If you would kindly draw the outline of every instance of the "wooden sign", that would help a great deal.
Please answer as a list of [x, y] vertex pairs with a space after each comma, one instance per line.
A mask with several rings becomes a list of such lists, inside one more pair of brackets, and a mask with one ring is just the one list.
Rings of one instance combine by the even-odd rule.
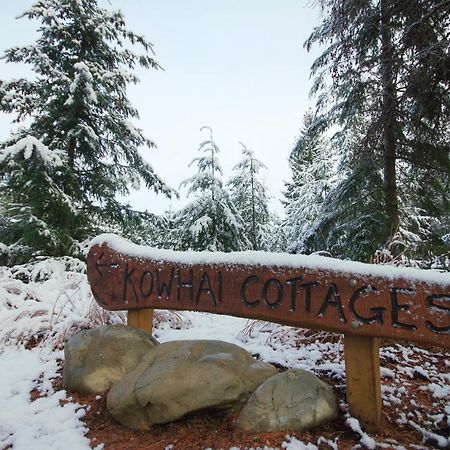
[[200, 311], [271, 321], [289, 325], [344, 333], [344, 348], [346, 371], [346, 391], [350, 412], [368, 432], [380, 432], [382, 420], [382, 406], [379, 355], [379, 338], [384, 337], [438, 345], [450, 349], [450, 274], [440, 274], [410, 269], [397, 269], [311, 256], [273, 255], [255, 252], [243, 254], [206, 254], [173, 252], [139, 247], [113, 235], [99, 236], [93, 243], [87, 259], [88, 277], [94, 297], [101, 306], [110, 310], [128, 310], [128, 324], [151, 332], [152, 308]]
[[[324, 261], [322, 267], [318, 264], [310, 265], [306, 256], [298, 257], [298, 267], [291, 263], [287, 266], [243, 263], [236, 260], [188, 264], [182, 253], [155, 250], [143, 256], [132, 256], [104, 243], [92, 246], [88, 256], [88, 278], [95, 298], [102, 307], [109, 310], [133, 310], [146, 308], [201, 311], [270, 321], [294, 326], [332, 331], [350, 335], [391, 338], [438, 345], [450, 349], [450, 274], [439, 274], [439, 282], [409, 275], [422, 272], [352, 263], [358, 270], [342, 272], [343, 262], [328, 258], [312, 257]], [[333, 271], [333, 261], [337, 267]]]

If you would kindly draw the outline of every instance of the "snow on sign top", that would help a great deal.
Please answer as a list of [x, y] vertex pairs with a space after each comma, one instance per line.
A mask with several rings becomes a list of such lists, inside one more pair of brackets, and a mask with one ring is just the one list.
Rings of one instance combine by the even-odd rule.
[[415, 269], [372, 265], [317, 256], [278, 254], [251, 251], [234, 253], [178, 252], [136, 245], [115, 235], [105, 234], [92, 240], [88, 257], [88, 276], [94, 296], [100, 305], [110, 310], [151, 308], [202, 311], [266, 320], [291, 325], [359, 335], [385, 337], [431, 343], [450, 348], [450, 274]]
[[89, 247], [105, 244], [110, 248], [124, 255], [164, 262], [186, 265], [230, 265], [261, 266], [299, 268], [314, 270], [328, 270], [338, 273], [381, 277], [391, 281], [400, 278], [414, 282], [421, 282], [437, 284], [450, 288], [450, 274], [432, 270], [424, 270], [413, 268], [378, 265], [342, 260], [316, 255], [296, 255], [284, 253], [272, 253], [260, 251], [247, 251], [226, 253], [222, 252], [174, 251], [138, 245], [126, 239], [114, 234], [101, 234], [92, 240]]

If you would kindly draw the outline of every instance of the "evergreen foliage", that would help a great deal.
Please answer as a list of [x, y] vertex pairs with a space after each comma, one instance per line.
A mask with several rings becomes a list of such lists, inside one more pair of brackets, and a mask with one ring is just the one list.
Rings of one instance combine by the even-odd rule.
[[21, 245], [42, 249], [51, 249], [57, 254], [72, 245], [71, 236], [75, 227], [83, 227], [72, 198], [64, 192], [61, 187], [64, 182], [64, 153], [56, 149], [52, 151], [33, 136], [29, 135], [2, 149], [0, 156], [0, 162], [4, 183], [1, 187], [1, 200], [4, 205], [6, 225], [2, 230], [0, 237], [2, 241], [10, 244]]
[[243, 159], [239, 163], [235, 165], [233, 169], [235, 173], [227, 184], [230, 190], [230, 195], [232, 200], [242, 219], [245, 234], [251, 245], [250, 250], [268, 250], [271, 237], [271, 219], [269, 211], [267, 190], [264, 184], [258, 179], [258, 175], [261, 170], [268, 168], [260, 161], [254, 157], [253, 151], [249, 149], [241, 142]]
[[286, 252], [288, 244], [284, 219], [281, 219], [276, 213], [272, 212], [270, 214], [271, 218], [270, 225], [270, 237], [267, 244], [267, 251], [274, 252]]
[[198, 150], [205, 154], [194, 159], [189, 165], [196, 164], [198, 168], [198, 172], [190, 178], [182, 182], [182, 186], [188, 186], [187, 194], [195, 196], [191, 202], [174, 215], [173, 224], [173, 240], [178, 250], [219, 251], [229, 252], [248, 248], [250, 244], [245, 234], [241, 218], [222, 182], [222, 170], [218, 160], [219, 147], [214, 141], [211, 128], [202, 126], [201, 130], [209, 131], [210, 137], [201, 143]]
[[164, 211], [163, 215], [153, 215], [149, 220], [141, 221], [144, 225], [144, 229], [138, 233], [141, 236], [140, 243], [144, 245], [148, 245], [152, 247], [170, 249], [177, 249], [178, 247], [177, 237], [174, 228], [174, 222], [176, 215], [171, 209]]
[[311, 250], [325, 250], [334, 257], [368, 261], [384, 243], [387, 231], [384, 210], [383, 181], [382, 172], [382, 161], [373, 154], [369, 154], [362, 157], [357, 148], [360, 136], [354, 133], [337, 133], [331, 141], [331, 150], [341, 156], [337, 170], [338, 176], [322, 203], [316, 220], [305, 240], [306, 247]]
[[318, 223], [322, 209], [322, 205], [327, 194], [330, 190], [333, 182], [332, 165], [332, 160], [324, 139], [318, 129], [314, 127], [314, 114], [310, 110], [304, 115], [303, 125], [300, 136], [288, 159], [292, 173], [292, 182], [285, 183], [286, 187], [284, 203], [286, 215], [284, 226], [287, 237], [287, 251], [294, 253], [307, 253], [318, 250], [324, 246], [319, 244], [322, 233]]
[[[8, 49], [2, 57], [8, 62], [30, 64], [36, 76], [31, 80], [22, 79], [0, 82], [0, 111], [15, 114], [15, 121], [19, 123], [26, 119], [25, 125], [0, 145], [1, 201], [9, 221], [1, 236], [7, 244], [20, 243], [56, 256], [73, 251], [76, 244], [102, 229], [111, 228], [126, 234], [131, 224], [139, 223], [142, 215], [117, 201], [117, 195], [127, 195], [132, 188], [146, 187], [168, 195], [172, 192], [139, 153], [140, 147], [154, 147], [154, 143], [129, 121], [138, 117], [138, 112], [127, 99], [126, 90], [127, 85], [138, 81], [132, 70], [138, 66], [156, 69], [160, 68], [153, 58], [152, 46], [145, 38], [127, 30], [122, 12], [112, 12], [98, 6], [96, 0], [40, 0], [21, 16], [40, 21], [39, 37], [33, 45]], [[140, 54], [131, 49], [140, 46]]]
[[[308, 49], [314, 44], [326, 44], [326, 49], [312, 66], [312, 73], [315, 78], [312, 93], [317, 94], [317, 127], [321, 130], [336, 126], [346, 135], [354, 135], [356, 129], [359, 138], [353, 147], [348, 149], [348, 179], [341, 187], [359, 184], [359, 198], [366, 199], [369, 193], [376, 191], [376, 205], [379, 197], [380, 167], [383, 179], [383, 220], [379, 217], [374, 218], [384, 235], [367, 233], [367, 238], [373, 240], [371, 245], [364, 244], [367, 250], [349, 251], [345, 256], [366, 258], [370, 247], [374, 248], [393, 239], [403, 244], [393, 249], [395, 253], [407, 250], [413, 255], [418, 256], [449, 250], [444, 238], [449, 218], [450, 141], [448, 131], [450, 127], [450, 35], [450, 5], [449, 1], [419, 0], [413, 3], [397, 0], [360, 1], [352, 0], [320, 0], [325, 13], [322, 24], [315, 29], [305, 44]], [[349, 229], [362, 229], [367, 217], [364, 208], [347, 219]], [[342, 197], [335, 192], [329, 201], [328, 211], [342, 209]], [[338, 231], [341, 226], [330, 223]], [[339, 192], [352, 192], [345, 188]]]

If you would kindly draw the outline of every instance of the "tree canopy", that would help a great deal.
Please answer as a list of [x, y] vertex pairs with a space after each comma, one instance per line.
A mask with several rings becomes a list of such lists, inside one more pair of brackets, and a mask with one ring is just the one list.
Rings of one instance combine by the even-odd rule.
[[189, 204], [173, 215], [173, 230], [175, 246], [181, 250], [234, 251], [248, 248], [249, 242], [244, 232], [242, 218], [239, 214], [222, 182], [222, 170], [218, 158], [219, 148], [214, 140], [211, 128], [205, 126], [200, 129], [209, 132], [209, 137], [200, 143], [198, 150], [204, 154], [194, 159], [189, 165], [197, 164], [197, 173], [182, 182], [182, 186], [188, 187], [187, 194], [195, 197]]
[[[315, 44], [325, 45], [325, 50], [312, 66], [314, 81], [312, 93], [317, 95], [316, 126], [321, 130], [337, 127], [339, 133], [358, 137], [346, 157], [354, 160], [348, 173], [349, 181], [358, 179], [355, 173], [356, 168], [366, 167], [370, 172], [371, 185], [359, 192], [362, 197], [378, 190], [379, 180], [377, 174], [381, 171], [383, 178], [382, 226], [383, 234], [375, 233], [372, 247], [380, 247], [392, 240], [404, 242], [404, 248], [398, 247], [393, 252], [400, 252], [406, 247], [418, 256], [434, 247], [434, 251], [445, 248], [442, 223], [448, 223], [449, 205], [450, 146], [448, 131], [450, 127], [450, 61], [449, 51], [450, 5], [449, 1], [420, 0], [413, 3], [397, 0], [360, 1], [352, 0], [323, 0], [319, 1], [325, 12], [322, 24], [315, 29], [305, 44], [308, 50]], [[412, 213], [418, 219], [410, 221]], [[371, 167], [367, 167], [366, 161], [371, 161]]]
[[0, 110], [15, 115], [15, 122], [24, 124], [0, 145], [0, 163], [1, 175], [0, 194], [7, 225], [3, 230], [3, 239], [9, 243], [18, 243], [52, 254], [63, 254], [74, 251], [76, 244], [99, 230], [107, 228], [125, 233], [130, 222], [137, 221], [143, 216], [117, 200], [117, 195], [127, 195], [132, 188], [146, 187], [170, 196], [171, 191], [140, 153], [139, 148], [155, 146], [131, 120], [138, 118], [138, 112], [129, 102], [126, 91], [127, 85], [138, 81], [132, 70], [138, 66], [155, 69], [160, 67], [153, 57], [152, 45], [143, 37], [127, 29], [122, 13], [99, 7], [96, 0], [40, 0], [21, 16], [39, 21], [39, 36], [34, 44], [7, 49], [2, 58], [8, 62], [29, 64], [35, 75], [33, 79], [18, 79], [0, 82]]
[[230, 190], [230, 195], [232, 200], [242, 219], [245, 234], [251, 245], [251, 250], [268, 250], [271, 237], [271, 216], [269, 212], [267, 189], [258, 176], [260, 171], [267, 168], [263, 163], [254, 156], [254, 152], [241, 143], [243, 159], [234, 166], [234, 174], [227, 184]]

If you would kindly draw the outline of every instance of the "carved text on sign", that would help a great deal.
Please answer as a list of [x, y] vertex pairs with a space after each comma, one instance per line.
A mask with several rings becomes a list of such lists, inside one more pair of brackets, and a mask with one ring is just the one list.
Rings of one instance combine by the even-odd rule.
[[434, 284], [397, 278], [386, 279], [379, 276], [368, 276], [307, 267], [282, 267], [236, 264], [191, 264], [162, 261], [150, 258], [140, 258], [120, 253], [105, 244], [92, 246], [88, 259], [88, 277], [95, 297], [101, 306], [110, 310], [126, 310], [146, 308], [203, 311], [265, 320], [291, 325], [359, 335], [385, 337], [432, 343], [450, 348], [450, 284]]

